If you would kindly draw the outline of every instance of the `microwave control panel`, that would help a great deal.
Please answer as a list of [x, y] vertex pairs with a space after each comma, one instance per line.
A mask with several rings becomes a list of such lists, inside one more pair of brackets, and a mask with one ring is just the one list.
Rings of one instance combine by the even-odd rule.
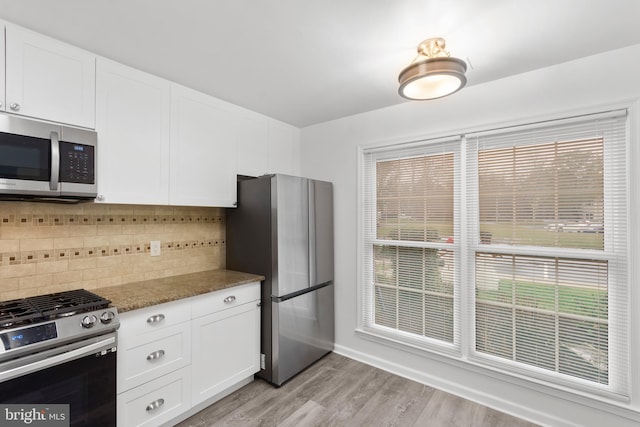
[[86, 145], [61, 141], [59, 145], [60, 151], [60, 182], [88, 184], [95, 184], [95, 147], [90, 145]]

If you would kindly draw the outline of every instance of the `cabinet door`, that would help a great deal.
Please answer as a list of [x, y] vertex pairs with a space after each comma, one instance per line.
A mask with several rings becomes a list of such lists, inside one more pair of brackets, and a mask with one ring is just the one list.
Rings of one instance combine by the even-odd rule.
[[257, 177], [265, 174], [269, 172], [268, 167], [268, 119], [264, 116], [257, 114], [248, 113], [241, 116], [238, 121], [237, 148], [237, 174]]
[[202, 402], [221, 392], [227, 388], [255, 374], [260, 368], [260, 310], [257, 300], [252, 302], [205, 316], [193, 319], [192, 324], [193, 345], [192, 358], [193, 387], [192, 396], [192, 406]]
[[85, 51], [16, 26], [6, 24], [6, 111], [23, 115], [90, 128], [95, 127], [95, 56]]
[[178, 85], [172, 85], [171, 114], [171, 132], [170, 205], [185, 205], [231, 207], [236, 205], [236, 121], [238, 114], [230, 104]]
[[4, 22], [0, 21], [0, 29], [3, 31], [0, 31], [0, 111], [5, 111], [6, 104], [5, 99], [5, 44], [5, 39]]
[[269, 157], [268, 166], [270, 173], [279, 173], [291, 175], [299, 175], [300, 171], [299, 164], [299, 152], [300, 130], [292, 126], [273, 120], [269, 120], [269, 133], [268, 137], [269, 145]]
[[169, 153], [170, 131], [170, 82], [105, 59], [99, 58], [97, 65], [97, 92], [96, 127], [99, 139], [98, 190], [99, 200], [109, 203], [125, 203], [165, 205], [169, 203]]

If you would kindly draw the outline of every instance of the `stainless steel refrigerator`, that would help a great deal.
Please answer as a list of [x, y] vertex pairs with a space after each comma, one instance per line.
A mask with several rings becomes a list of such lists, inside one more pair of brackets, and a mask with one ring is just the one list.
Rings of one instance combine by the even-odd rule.
[[275, 385], [279, 386], [332, 350], [334, 345], [333, 232], [333, 192], [331, 183], [286, 175], [276, 174], [238, 181], [238, 208], [227, 210], [226, 268], [266, 276], [262, 286], [262, 333], [261, 338], [262, 366], [258, 376]]

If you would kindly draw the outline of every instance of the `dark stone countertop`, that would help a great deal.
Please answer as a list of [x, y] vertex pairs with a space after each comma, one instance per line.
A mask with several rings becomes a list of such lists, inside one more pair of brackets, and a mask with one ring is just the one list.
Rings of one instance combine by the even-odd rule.
[[264, 280], [263, 276], [223, 269], [219, 269], [163, 278], [149, 280], [96, 289], [92, 292], [111, 300], [111, 305], [116, 307], [120, 313], [203, 294], [249, 283]]

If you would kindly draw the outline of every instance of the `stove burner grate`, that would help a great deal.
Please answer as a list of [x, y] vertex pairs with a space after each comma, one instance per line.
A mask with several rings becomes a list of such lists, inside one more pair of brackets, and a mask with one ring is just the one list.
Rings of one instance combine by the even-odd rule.
[[24, 302], [23, 300], [12, 300], [0, 304], [0, 328], [8, 328], [18, 324], [28, 322], [33, 319], [38, 319], [42, 316], [36, 309], [29, 304]]
[[2, 302], [0, 302], [0, 328], [5, 328], [13, 327], [24, 324], [35, 323], [73, 315], [79, 313], [92, 311], [107, 307], [111, 301], [83, 289], [75, 290], [32, 297]]

